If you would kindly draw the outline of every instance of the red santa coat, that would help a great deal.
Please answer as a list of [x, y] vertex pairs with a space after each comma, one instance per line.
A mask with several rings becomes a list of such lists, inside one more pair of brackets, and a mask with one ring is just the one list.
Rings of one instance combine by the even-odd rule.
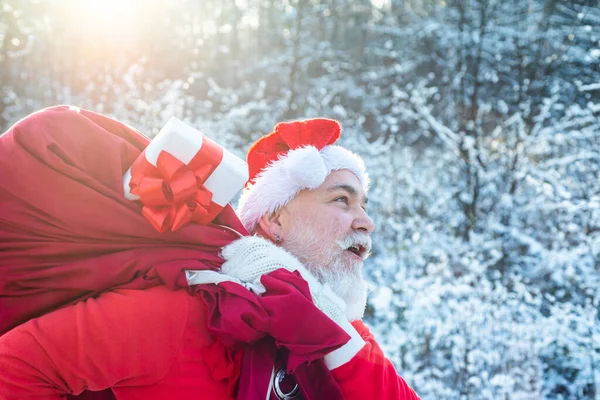
[[[86, 389], [114, 388], [121, 398], [129, 398], [127, 388], [145, 398], [186, 398], [180, 391], [207, 390], [218, 398], [224, 398], [213, 382], [225, 381], [228, 395], [238, 382], [240, 355], [219, 344], [226, 339], [250, 343], [272, 333], [289, 349], [297, 365], [341, 344], [340, 329], [312, 306], [309, 293], [288, 277], [283, 280], [271, 277], [272, 284], [287, 294], [286, 301], [281, 301], [281, 291], [275, 291], [277, 296], [253, 298], [244, 290], [240, 293], [205, 289], [200, 296], [193, 299], [182, 291], [177, 295], [198, 307], [209, 307], [200, 311], [189, 308], [181, 316], [182, 304], [163, 301], [156, 291], [165, 291], [163, 287], [151, 290], [152, 298], [136, 301], [130, 297], [143, 296], [143, 291], [128, 291], [164, 285], [173, 290], [187, 286], [182, 269], [217, 269], [222, 262], [218, 255], [220, 248], [243, 233], [243, 227], [229, 206], [212, 225], [189, 224], [176, 232], [157, 233], [143, 218], [139, 205], [124, 199], [121, 179], [124, 172], [147, 143], [147, 139], [129, 127], [92, 112], [65, 107], [54, 107], [32, 115], [19, 122], [0, 138], [0, 303], [1, 378], [0, 396], [24, 398], [34, 393], [36, 398], [51, 398], [59, 393], [79, 393]], [[356, 357], [388, 372], [377, 375], [382, 379], [394, 371], [379, 350]], [[200, 324], [209, 309], [212, 332], [218, 331], [219, 342], [213, 341], [204, 325], [180, 328], [179, 337], [173, 329], [185, 318]], [[298, 326], [288, 328], [290, 304], [294, 304], [295, 316], [302, 309], [312, 332], [298, 333]], [[369, 382], [379, 379], [366, 371], [353, 370], [359, 363], [350, 362], [348, 376], [326, 378]], [[194, 371], [184, 360], [193, 360], [209, 365], [210, 375], [196, 370], [191, 383], [185, 380], [187, 370]], [[244, 326], [237, 317], [241, 303], [256, 324]], [[187, 345], [190, 337], [209, 339], [195, 343], [202, 357]], [[68, 304], [72, 305], [14, 328], [18, 324]], [[221, 322], [238, 324], [228, 330]], [[174, 353], [171, 343], [179, 343], [179, 351]], [[400, 399], [392, 387], [389, 396]], [[110, 287], [114, 292], [98, 295]], [[238, 327], [246, 329], [240, 337]]]
[[[205, 306], [198, 298], [183, 290], [176, 291], [160, 286], [145, 290], [122, 289], [106, 293], [27, 322], [0, 337], [0, 399], [59, 399], [66, 394], [78, 394], [86, 390], [98, 391], [111, 387], [117, 399], [129, 400], [138, 399], [192, 399], [215, 400], [234, 399], [234, 393], [239, 377], [243, 351], [229, 351], [207, 333]], [[353, 323], [367, 344], [351, 361], [331, 371], [346, 399], [418, 399], [417, 395], [397, 373], [364, 324], [359, 321]]]

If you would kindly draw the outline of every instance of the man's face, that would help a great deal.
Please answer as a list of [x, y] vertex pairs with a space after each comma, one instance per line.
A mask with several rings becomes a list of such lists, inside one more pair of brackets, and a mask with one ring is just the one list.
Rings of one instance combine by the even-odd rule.
[[364, 259], [369, 255], [371, 244], [369, 235], [374, 229], [373, 222], [365, 210], [367, 199], [361, 183], [353, 173], [347, 170], [338, 170], [331, 173], [318, 189], [302, 191], [282, 209], [280, 218], [283, 241], [282, 246], [299, 258], [320, 281], [329, 285], [336, 294], [346, 301], [348, 308], [348, 318], [353, 319], [361, 319], [366, 303], [366, 286], [362, 276], [362, 267]]

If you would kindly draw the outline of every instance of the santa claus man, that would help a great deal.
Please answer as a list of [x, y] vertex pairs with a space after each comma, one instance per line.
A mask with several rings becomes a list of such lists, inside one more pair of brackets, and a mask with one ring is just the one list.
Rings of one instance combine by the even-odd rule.
[[224, 263], [219, 271], [186, 269], [187, 283], [197, 290], [174, 290], [163, 285], [143, 290], [117, 289], [33, 319], [11, 330], [0, 338], [0, 399], [61, 398], [65, 395], [109, 389], [117, 399], [280, 399], [288, 398], [417, 399], [417, 395], [397, 373], [361, 320], [366, 302], [366, 290], [361, 269], [371, 247], [370, 236], [374, 225], [366, 210], [369, 181], [360, 157], [334, 144], [342, 131], [336, 121], [323, 118], [278, 124], [273, 132], [257, 141], [248, 152], [250, 178], [240, 201], [238, 215], [252, 236], [243, 237], [222, 248]]

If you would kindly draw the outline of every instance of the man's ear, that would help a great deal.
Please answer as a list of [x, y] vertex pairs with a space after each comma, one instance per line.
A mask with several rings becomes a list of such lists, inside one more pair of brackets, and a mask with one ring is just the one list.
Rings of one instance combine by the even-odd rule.
[[276, 242], [278, 237], [282, 237], [282, 224], [286, 218], [287, 210], [285, 206], [278, 209], [270, 214], [266, 214], [260, 219], [258, 223], [259, 233], [263, 236], [270, 239], [271, 241]]

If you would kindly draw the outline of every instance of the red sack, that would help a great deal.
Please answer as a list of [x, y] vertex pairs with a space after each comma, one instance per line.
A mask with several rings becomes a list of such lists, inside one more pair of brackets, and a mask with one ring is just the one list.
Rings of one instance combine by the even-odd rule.
[[182, 269], [217, 269], [223, 261], [217, 256], [220, 248], [246, 232], [231, 207], [227, 206], [211, 225], [189, 224], [175, 232], [158, 233], [142, 215], [140, 203], [127, 200], [123, 197], [122, 176], [150, 141], [141, 133], [119, 122], [93, 112], [66, 106], [58, 106], [45, 109], [28, 116], [11, 127], [0, 139], [0, 334], [29, 319], [116, 287], [143, 288], [162, 284], [187, 286]]

